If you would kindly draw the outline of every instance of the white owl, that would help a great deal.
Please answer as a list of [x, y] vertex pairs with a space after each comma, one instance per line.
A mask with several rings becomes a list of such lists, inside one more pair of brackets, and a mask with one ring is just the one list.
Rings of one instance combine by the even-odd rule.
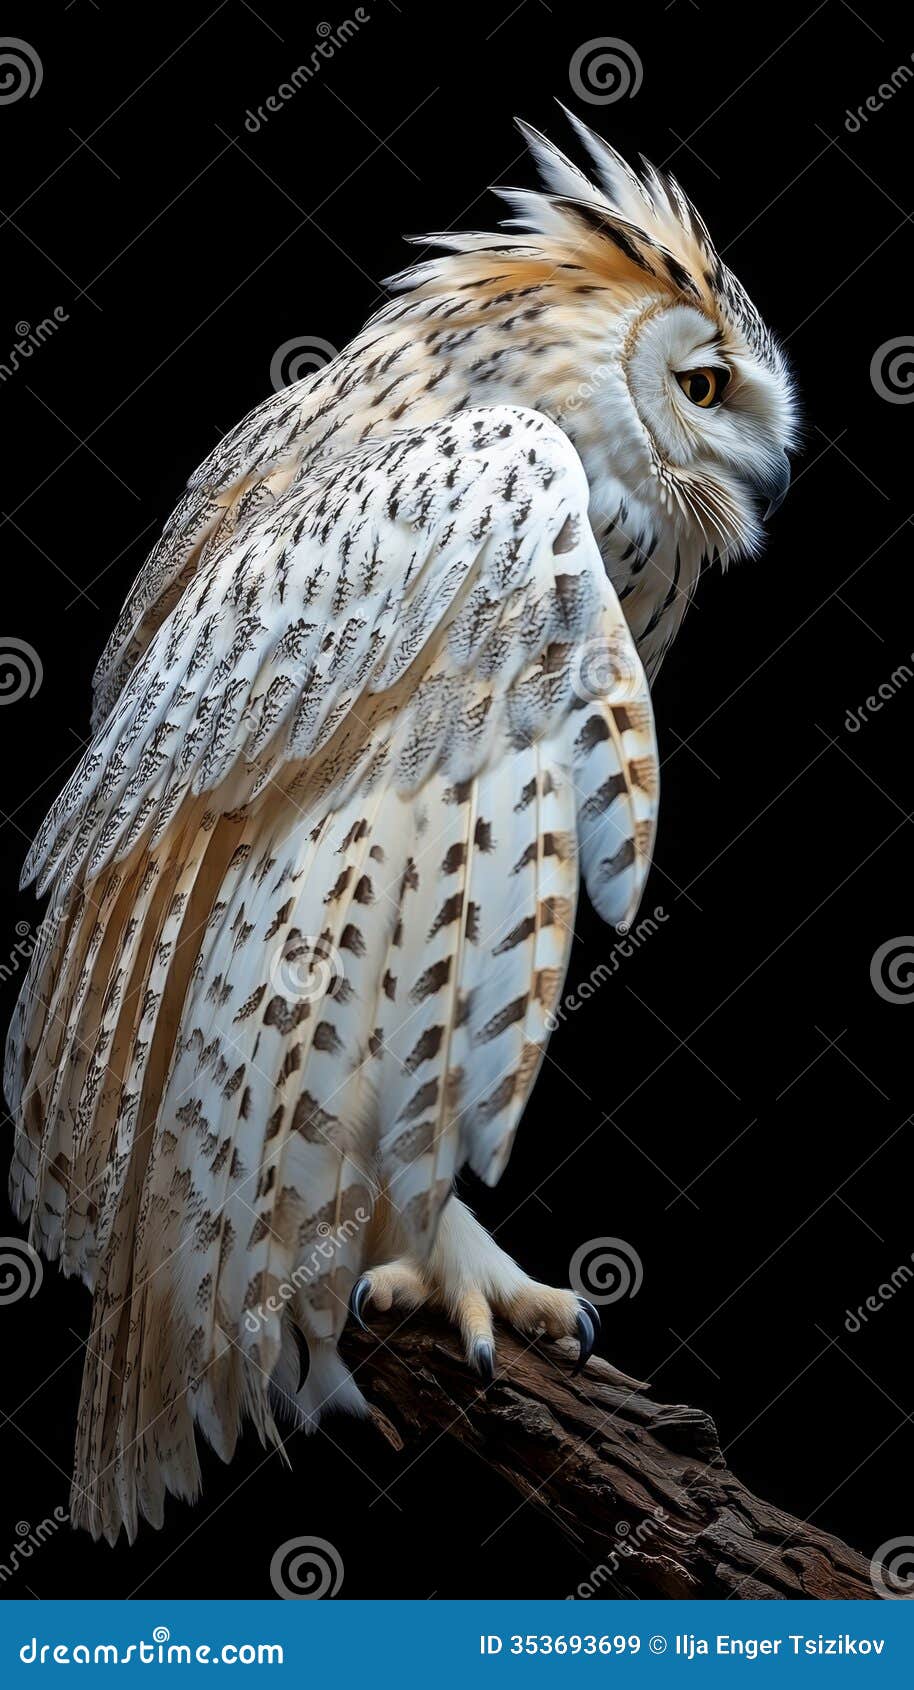
[[5, 1087], [16, 1125], [12, 1194], [34, 1245], [90, 1285], [94, 1298], [77, 1438], [72, 1517], [99, 1535], [161, 1521], [166, 1491], [192, 1498], [200, 1487], [195, 1424], [227, 1460], [246, 1418], [274, 1442], [283, 1410], [312, 1426], [326, 1409], [365, 1407], [335, 1345], [350, 1310], [436, 1304], [461, 1328], [470, 1364], [492, 1373], [495, 1315], [528, 1333], [577, 1334], [586, 1359], [596, 1315], [573, 1294], [531, 1281], [452, 1193], [461, 1166], [496, 1182], [541, 1061], [570, 950], [579, 878], [607, 922], [631, 921], [648, 871], [659, 788], [648, 680], [677, 630], [703, 564], [756, 550], [764, 512], [785, 494], [795, 409], [783, 356], [674, 179], [647, 166], [641, 176], [574, 119], [599, 185], [529, 129], [545, 192], [510, 192], [511, 232], [435, 236], [445, 254], [394, 278], [394, 297], [329, 366], [257, 407], [202, 464], [134, 585], [96, 674], [93, 742], [41, 828], [25, 872], [51, 900], [10, 1036]]

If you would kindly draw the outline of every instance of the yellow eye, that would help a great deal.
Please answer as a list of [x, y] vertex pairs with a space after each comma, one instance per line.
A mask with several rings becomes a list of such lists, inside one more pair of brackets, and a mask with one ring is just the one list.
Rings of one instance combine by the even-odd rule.
[[729, 377], [729, 371], [718, 367], [709, 366], [676, 373], [676, 379], [690, 401], [701, 408], [709, 408], [720, 402]]

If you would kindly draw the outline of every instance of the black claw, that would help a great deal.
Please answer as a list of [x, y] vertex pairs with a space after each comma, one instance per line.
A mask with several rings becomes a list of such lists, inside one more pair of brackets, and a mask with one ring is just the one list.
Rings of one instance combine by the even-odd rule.
[[593, 1323], [587, 1310], [582, 1305], [579, 1309], [576, 1322], [576, 1332], [579, 1343], [579, 1356], [572, 1371], [575, 1376], [582, 1371], [592, 1353], [596, 1336]]
[[306, 1340], [297, 1325], [293, 1323], [292, 1331], [298, 1353], [299, 1369], [299, 1376], [296, 1388], [296, 1394], [301, 1390], [309, 1374], [311, 1361], [309, 1349]]
[[477, 1341], [473, 1348], [473, 1365], [482, 1378], [485, 1385], [490, 1385], [494, 1378], [494, 1347], [490, 1341]]
[[349, 1302], [350, 1311], [357, 1324], [368, 1333], [369, 1329], [362, 1317], [361, 1310], [366, 1297], [370, 1290], [370, 1281], [368, 1277], [363, 1275], [354, 1285], [351, 1292]]
[[600, 1335], [602, 1328], [601, 1319], [597, 1310], [593, 1304], [583, 1297], [579, 1296], [578, 1301], [581, 1308], [587, 1313], [594, 1327], [596, 1335]]

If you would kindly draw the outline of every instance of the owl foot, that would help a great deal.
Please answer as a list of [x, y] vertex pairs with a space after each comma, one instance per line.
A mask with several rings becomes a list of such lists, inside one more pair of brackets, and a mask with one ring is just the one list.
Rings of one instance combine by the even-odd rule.
[[595, 1307], [572, 1291], [554, 1288], [530, 1279], [484, 1230], [461, 1202], [453, 1198], [445, 1209], [434, 1248], [425, 1265], [407, 1254], [370, 1270], [356, 1282], [349, 1301], [353, 1317], [365, 1328], [364, 1312], [370, 1305], [382, 1312], [394, 1307], [410, 1312], [425, 1305], [443, 1310], [460, 1331], [468, 1361], [486, 1384], [495, 1376], [495, 1316], [530, 1337], [575, 1338], [580, 1348], [574, 1371], [581, 1371], [591, 1354], [601, 1324]]

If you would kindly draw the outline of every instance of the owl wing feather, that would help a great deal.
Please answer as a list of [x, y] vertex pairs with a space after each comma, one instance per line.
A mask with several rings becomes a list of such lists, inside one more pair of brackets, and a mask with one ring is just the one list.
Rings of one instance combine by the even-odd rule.
[[647, 682], [588, 524], [586, 475], [566, 435], [537, 412], [496, 406], [394, 434], [283, 480], [245, 521], [199, 555], [177, 601], [137, 640], [154, 588], [138, 588], [109, 676], [124, 675], [82, 763], [47, 816], [25, 869], [53, 898], [10, 1038], [6, 1090], [19, 1127], [13, 1192], [37, 1244], [93, 1285], [95, 1299], [78, 1438], [76, 1514], [98, 1532], [161, 1518], [165, 1489], [191, 1496], [198, 1482], [193, 1423], [228, 1457], [246, 1414], [267, 1438], [276, 1436], [267, 1390], [289, 1345], [289, 1316], [318, 1345], [340, 1332], [379, 1188], [412, 1249], [427, 1252], [455, 1171], [467, 1161], [486, 1181], [498, 1178], [540, 1062], [570, 949], [579, 869], [600, 914], [617, 923], [632, 918], [648, 868], [657, 795], [657, 760]]

